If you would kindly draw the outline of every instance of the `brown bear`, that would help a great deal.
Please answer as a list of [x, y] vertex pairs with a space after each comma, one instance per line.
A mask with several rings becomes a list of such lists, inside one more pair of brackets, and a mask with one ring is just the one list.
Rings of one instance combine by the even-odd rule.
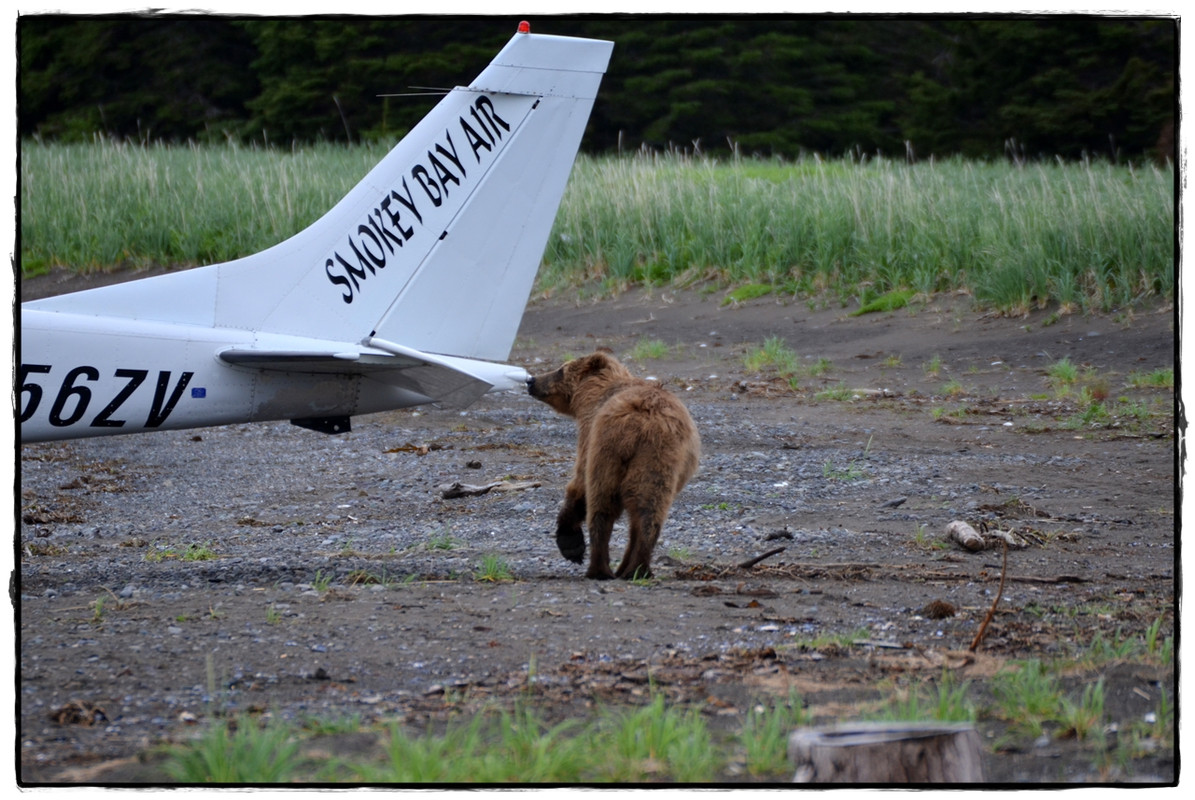
[[[603, 351], [569, 361], [552, 373], [527, 378], [529, 394], [577, 421], [578, 440], [575, 466], [557, 521], [556, 541], [563, 557], [580, 564], [586, 547], [581, 522], [589, 528], [590, 556], [587, 577], [596, 579], [650, 577], [650, 558], [675, 497], [697, 470], [700, 453], [700, 437], [686, 408], [675, 396], [657, 384], [633, 376], [618, 360]], [[610, 572], [609, 543], [614, 523], [625, 509], [630, 522], [626, 550], [616, 572]]]

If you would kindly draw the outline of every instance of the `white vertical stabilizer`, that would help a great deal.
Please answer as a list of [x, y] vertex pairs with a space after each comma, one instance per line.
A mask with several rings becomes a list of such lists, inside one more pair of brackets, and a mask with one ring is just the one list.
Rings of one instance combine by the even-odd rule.
[[508, 356], [600, 82], [613, 48], [612, 42], [517, 33], [471, 85], [454, 89], [327, 214], [293, 237], [262, 252], [227, 263], [26, 303], [25, 309], [306, 337], [358, 344], [374, 337], [425, 352], [498, 361]]

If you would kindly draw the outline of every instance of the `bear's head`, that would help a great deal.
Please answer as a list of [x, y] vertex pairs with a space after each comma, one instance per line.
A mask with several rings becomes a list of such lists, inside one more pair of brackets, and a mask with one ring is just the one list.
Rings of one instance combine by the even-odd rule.
[[604, 394], [606, 389], [631, 376], [621, 363], [611, 355], [604, 352], [596, 352], [589, 355], [568, 361], [553, 372], [527, 378], [528, 393], [533, 397], [546, 403], [558, 412], [570, 416], [577, 416], [585, 402], [584, 398], [596, 392]]

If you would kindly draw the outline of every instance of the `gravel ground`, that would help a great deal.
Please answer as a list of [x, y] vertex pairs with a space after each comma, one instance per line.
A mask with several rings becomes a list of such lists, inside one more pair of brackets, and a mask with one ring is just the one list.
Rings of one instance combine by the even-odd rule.
[[[876, 318], [765, 299], [741, 306], [722, 306], [717, 295], [656, 290], [595, 302], [538, 299], [529, 307], [512, 360], [535, 372], [599, 345], [609, 346], [637, 372], [663, 380], [687, 402], [704, 439], [701, 471], [681, 495], [666, 526], [651, 583], [594, 582], [556, 552], [552, 529], [576, 442], [572, 422], [522, 393], [491, 394], [463, 412], [422, 408], [355, 419], [353, 433], [332, 438], [276, 422], [25, 446], [19, 454], [18, 779], [28, 783], [163, 780], [141, 753], [159, 743], [182, 740], [225, 715], [426, 720], [466, 705], [536, 693], [559, 714], [582, 713], [595, 703], [642, 703], [647, 675], [674, 702], [701, 702], [732, 717], [760, 697], [799, 691], [821, 721], [839, 719], [890, 696], [894, 680], [956, 668], [964, 679], [982, 680], [1009, 660], [1065, 655], [1094, 632], [1140, 631], [1160, 616], [1173, 633], [1175, 589], [1175, 444], [1169, 392], [1123, 388], [1129, 373], [1174, 365], [1173, 315], [1167, 308], [1117, 316], [1008, 319], [980, 314], [955, 297]], [[1120, 771], [1101, 770], [1089, 746], [1057, 739], [1020, 752], [995, 748], [1001, 724], [984, 724], [986, 773], [995, 781], [1172, 780], [1176, 754], [1164, 748]], [[1066, 355], [1155, 413], [1113, 424], [1077, 424], [1075, 400], [1050, 394], [1044, 368]], [[1109, 722], [1126, 725], [1154, 708], [1163, 689], [1175, 698], [1173, 665], [1107, 667]], [[955, 518], [1015, 532], [1029, 544], [1009, 553], [1007, 587], [982, 649], [966, 655], [1000, 585], [1000, 550], [972, 553], [939, 544], [944, 526]], [[768, 336], [782, 336], [804, 359], [798, 386], [743, 366], [743, 354]], [[798, 643], [836, 635], [867, 644], [813, 649]], [[481, 495], [445, 498], [445, 485], [494, 486]], [[668, 345], [663, 357], [647, 358], [635, 346], [648, 339]], [[955, 614], [938, 620], [925, 611], [934, 600], [951, 605]]]

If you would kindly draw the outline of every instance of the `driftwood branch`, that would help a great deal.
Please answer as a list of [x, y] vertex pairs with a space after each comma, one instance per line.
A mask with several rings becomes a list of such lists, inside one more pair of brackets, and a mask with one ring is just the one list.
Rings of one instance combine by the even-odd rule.
[[516, 491], [539, 487], [541, 483], [534, 481], [515, 482], [507, 481], [500, 481], [484, 485], [473, 485], [456, 482], [441, 485], [439, 489], [443, 499], [451, 499], [481, 495], [493, 491], [497, 492]]
[[784, 551], [787, 547], [778, 547], [764, 553], [741, 563], [736, 566], [742, 569], [748, 569], [768, 558]]
[[1004, 547], [1003, 554], [1002, 572], [997, 594], [969, 649], [972, 652], [976, 652], [986, 632], [987, 627], [994, 616], [997, 606], [1000, 601], [1005, 583], [1005, 579], [1007, 574], [1007, 561], [1008, 547], [1006, 542]]

